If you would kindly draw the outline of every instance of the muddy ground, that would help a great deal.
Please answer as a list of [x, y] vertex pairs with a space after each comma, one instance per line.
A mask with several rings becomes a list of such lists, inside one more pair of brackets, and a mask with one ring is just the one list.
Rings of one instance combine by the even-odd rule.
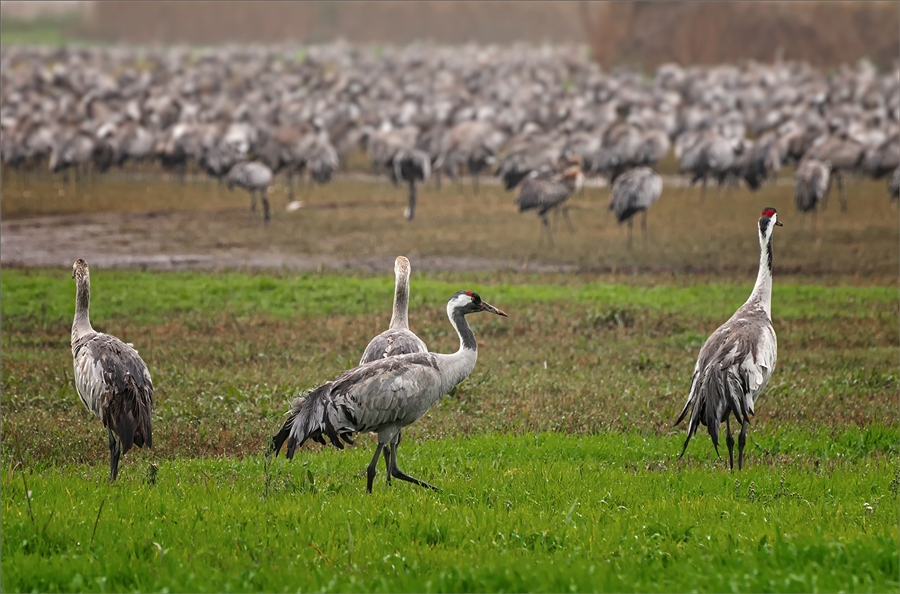
[[192, 176], [185, 183], [159, 175], [116, 175], [76, 181], [47, 176], [7, 174], [3, 176], [2, 220], [0, 224], [0, 264], [4, 267], [67, 267], [79, 256], [94, 266], [167, 270], [280, 269], [299, 271], [347, 270], [370, 272], [389, 270], [397, 253], [412, 257], [417, 270], [439, 271], [614, 272], [669, 274], [689, 273], [752, 277], [758, 264], [756, 220], [762, 207], [775, 206], [784, 225], [775, 238], [775, 273], [831, 278], [836, 282], [896, 282], [900, 259], [900, 228], [897, 205], [890, 202], [882, 181], [852, 180], [847, 187], [848, 211], [842, 212], [835, 196], [815, 220], [794, 210], [792, 184], [784, 178], [756, 193], [734, 188], [710, 189], [703, 200], [698, 187], [687, 186], [684, 179], [667, 176], [662, 199], [650, 209], [646, 241], [641, 232], [639, 215], [635, 220], [633, 249], [627, 247], [627, 227], [617, 225], [607, 208], [610, 190], [595, 181], [568, 201], [575, 232], [552, 216], [552, 240], [541, 236], [539, 219], [532, 213], [517, 214], [514, 192], [506, 192], [491, 179], [485, 179], [476, 195], [468, 178], [462, 187], [445, 182], [439, 190], [431, 183], [422, 186], [415, 221], [405, 222], [406, 189], [360, 174], [345, 175], [324, 186], [299, 184], [296, 189], [302, 208], [290, 213], [286, 188], [278, 183], [271, 190], [272, 224], [264, 225], [260, 212], [251, 212], [248, 193], [238, 190], [231, 192], [215, 182]]

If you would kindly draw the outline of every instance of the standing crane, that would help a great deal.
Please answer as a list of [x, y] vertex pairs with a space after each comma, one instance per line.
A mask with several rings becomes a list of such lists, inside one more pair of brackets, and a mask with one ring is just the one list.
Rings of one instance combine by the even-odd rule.
[[260, 161], [242, 162], [235, 164], [228, 173], [226, 180], [229, 190], [233, 190], [234, 186], [239, 186], [249, 191], [251, 196], [251, 211], [256, 212], [256, 192], [260, 193], [264, 211], [264, 219], [266, 223], [270, 223], [270, 208], [267, 194], [268, 188], [273, 179], [273, 174], [271, 169]]
[[758, 222], [760, 249], [760, 262], [757, 280], [750, 296], [734, 315], [710, 336], [701, 349], [694, 369], [688, 400], [674, 425], [678, 425], [690, 413], [688, 432], [680, 457], [684, 455], [691, 438], [700, 424], [706, 425], [718, 456], [718, 439], [720, 423], [726, 422], [730, 467], [733, 471], [733, 440], [730, 423], [732, 413], [741, 427], [738, 443], [738, 464], [741, 471], [748, 419], [754, 413], [754, 404], [767, 385], [776, 364], [777, 352], [777, 341], [771, 318], [772, 264], [772, 238], [774, 226], [781, 226], [775, 208], [765, 208]]
[[403, 216], [410, 221], [414, 218], [417, 195], [416, 183], [427, 181], [431, 174], [431, 160], [429, 155], [423, 151], [415, 149], [401, 149], [394, 156], [392, 160], [391, 179], [396, 184], [401, 180], [406, 181], [409, 189], [409, 202]]
[[152, 448], [151, 418], [153, 389], [151, 378], [146, 365], [135, 349], [114, 336], [97, 332], [92, 328], [89, 317], [90, 297], [90, 281], [88, 264], [81, 258], [73, 264], [73, 277], [76, 282], [76, 310], [71, 336], [75, 383], [78, 394], [87, 410], [99, 419], [107, 431], [110, 456], [110, 482], [117, 478], [119, 458], [134, 446]]
[[816, 226], [816, 215], [818, 205], [823, 202], [824, 198], [828, 191], [830, 183], [830, 175], [831, 167], [830, 163], [811, 158], [807, 158], [802, 161], [797, 169], [795, 176], [795, 202], [798, 211], [802, 213], [812, 212], [814, 231]]
[[[395, 292], [391, 319], [389, 329], [381, 333], [369, 342], [358, 365], [362, 365], [392, 356], [415, 353], [428, 353], [427, 347], [421, 339], [408, 329], [408, 319], [409, 288], [410, 266], [408, 259], [403, 256], [398, 256], [395, 260]], [[389, 482], [391, 475], [391, 468], [390, 455], [388, 449], [384, 449], [387, 476]], [[402, 432], [398, 432], [397, 439], [398, 447], [402, 437]]]
[[892, 201], [896, 200], [900, 200], [900, 167], [896, 168], [893, 173], [893, 174], [888, 183], [888, 190]]
[[391, 356], [413, 353], [427, 353], [427, 347], [421, 339], [409, 330], [408, 317], [410, 264], [407, 258], [399, 255], [395, 260], [395, 291], [391, 321], [388, 329], [372, 339], [366, 348], [360, 361], [360, 365]]
[[574, 232], [574, 228], [568, 215], [568, 209], [564, 205], [571, 195], [583, 187], [584, 177], [580, 165], [576, 162], [561, 174], [555, 175], [549, 172], [543, 173], [533, 173], [522, 183], [518, 197], [515, 201], [519, 208], [520, 213], [529, 210], [536, 210], [541, 219], [541, 231], [539, 242], [543, 240], [545, 230], [549, 241], [552, 245], [552, 236], [548, 216], [549, 211], [560, 208], [570, 230]]
[[613, 185], [612, 198], [608, 208], [615, 213], [618, 223], [628, 222], [628, 249], [632, 248], [633, 218], [638, 212], [642, 212], [642, 228], [645, 244], [647, 240], [647, 210], [659, 199], [662, 189], [662, 177], [648, 167], [639, 167], [628, 171], [620, 176]]
[[485, 311], [506, 317], [506, 313], [482, 300], [478, 294], [471, 291], [457, 291], [447, 303], [447, 314], [460, 339], [460, 347], [455, 354], [413, 353], [378, 359], [344, 372], [334, 380], [317, 387], [302, 397], [294, 399], [288, 418], [270, 443], [276, 455], [287, 440], [287, 458], [292, 459], [296, 449], [309, 439], [325, 444], [325, 436], [337, 449], [343, 449], [342, 441], [353, 444], [350, 437], [353, 432], [373, 432], [378, 434], [378, 445], [367, 471], [367, 491], [371, 493], [378, 460], [385, 447], [391, 448], [388, 476], [433, 489], [432, 485], [403, 473], [398, 469], [396, 452], [401, 430], [416, 421], [438, 400], [466, 378], [473, 371], [477, 358], [477, 342], [465, 318], [467, 314]]

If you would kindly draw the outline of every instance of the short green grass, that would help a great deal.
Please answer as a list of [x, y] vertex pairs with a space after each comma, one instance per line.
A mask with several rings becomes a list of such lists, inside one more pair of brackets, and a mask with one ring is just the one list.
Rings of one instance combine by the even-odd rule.
[[[291, 396], [354, 365], [368, 340], [388, 324], [392, 275], [199, 273], [91, 270], [93, 326], [134, 343], [150, 366], [156, 387], [153, 452], [133, 451], [122, 461], [118, 484], [106, 486], [105, 435], [74, 394], [69, 343], [75, 287], [68, 269], [2, 271], [3, 590], [7, 591], [589, 591], [884, 591], [898, 588], [898, 333], [900, 310], [895, 286], [832, 286], [802, 277], [776, 277], [772, 308], [779, 339], [779, 365], [750, 427], [744, 471], [731, 473], [702, 430], [679, 461], [684, 427], [670, 427], [684, 400], [697, 352], [706, 336], [747, 298], [752, 277], [590, 277], [563, 274], [413, 273], [410, 324], [434, 351], [450, 352], [458, 346], [443, 307], [456, 289], [472, 288], [511, 317], [472, 316], [481, 351], [475, 373], [405, 432], [398, 459], [405, 471], [443, 487], [437, 494], [401, 482], [386, 490], [380, 474], [373, 496], [366, 496], [364, 471], [375, 445], [370, 435], [344, 452], [305, 446], [292, 462], [262, 457], [266, 439], [282, 421]], [[155, 485], [148, 485], [149, 463], [158, 465]]]
[[668, 439], [615, 433], [584, 437], [550, 434], [512, 436], [497, 434], [463, 439], [431, 440], [406, 448], [405, 468], [444, 487], [440, 494], [399, 483], [387, 489], [379, 477], [373, 495], [365, 496], [362, 472], [370, 450], [302, 452], [292, 463], [255, 456], [224, 460], [182, 459], [161, 463], [154, 485], [146, 484], [144, 464], [133, 465], [117, 485], [106, 486], [102, 468], [77, 466], [34, 473], [7, 472], [3, 519], [4, 588], [8, 591], [377, 591], [382, 592], [561, 591], [890, 591], [898, 588], [897, 470], [895, 460], [868, 453], [818, 464], [820, 437], [807, 430], [788, 430], [785, 437], [800, 449], [807, 461], [781, 465], [755, 465], [736, 475], [711, 466], [676, 462]]

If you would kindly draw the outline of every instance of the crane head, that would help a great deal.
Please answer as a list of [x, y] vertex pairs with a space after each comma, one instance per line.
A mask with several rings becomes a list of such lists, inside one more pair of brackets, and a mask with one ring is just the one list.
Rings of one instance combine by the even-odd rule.
[[73, 265], [73, 269], [72, 278], [78, 280], [84, 279], [89, 277], [89, 269], [88, 265], [85, 260], [79, 258], [75, 261]]
[[466, 290], [461, 290], [454, 294], [448, 303], [448, 312], [451, 314], [456, 311], [461, 311], [464, 315], [472, 313], [485, 311], [505, 317], [509, 317], [506, 313], [499, 309], [482, 300], [478, 293]]
[[760, 232], [765, 235], [767, 231], [771, 229], [774, 226], [783, 226], [782, 223], [777, 220], [777, 213], [775, 209], [771, 207], [767, 207], [762, 210], [761, 217], [759, 221]]

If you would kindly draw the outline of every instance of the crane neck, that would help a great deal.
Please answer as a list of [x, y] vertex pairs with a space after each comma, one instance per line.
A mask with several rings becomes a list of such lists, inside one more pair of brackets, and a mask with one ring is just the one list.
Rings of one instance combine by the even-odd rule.
[[460, 338], [460, 348], [456, 353], [445, 355], [436, 355], [439, 366], [441, 378], [441, 393], [446, 394], [456, 385], [468, 377], [474, 369], [477, 359], [477, 345], [474, 334], [468, 324], [463, 313], [458, 310], [451, 310], [448, 306], [448, 315]]
[[756, 282], [747, 304], [756, 303], [762, 308], [771, 320], [772, 265], [772, 234], [768, 233], [768, 237], [761, 231], [759, 235], [760, 243], [760, 259], [758, 275]]
[[72, 341], [74, 342], [78, 339], [86, 334], [93, 332], [89, 317], [90, 297], [90, 283], [89, 276], [85, 275], [76, 277], [76, 311], [72, 329]]
[[408, 329], [409, 280], [409, 270], [397, 270], [395, 282], [395, 291], [392, 316], [390, 324], [390, 329]]
[[477, 344], [475, 336], [468, 323], [463, 312], [459, 309], [454, 309], [447, 312], [451, 322], [460, 339], [460, 347], [458, 352], [462, 352], [466, 351], [477, 352]]

